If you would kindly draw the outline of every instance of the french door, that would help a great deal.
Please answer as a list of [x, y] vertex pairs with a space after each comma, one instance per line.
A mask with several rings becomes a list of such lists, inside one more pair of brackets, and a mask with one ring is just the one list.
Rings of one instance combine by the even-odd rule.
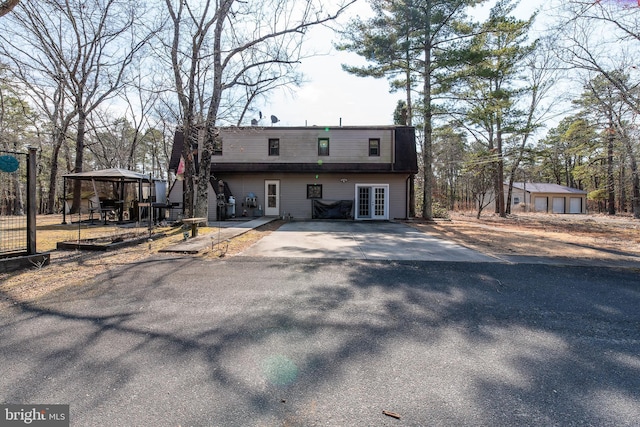
[[356, 212], [355, 219], [360, 220], [372, 219], [379, 220], [389, 220], [389, 202], [388, 198], [389, 188], [388, 184], [356, 184]]

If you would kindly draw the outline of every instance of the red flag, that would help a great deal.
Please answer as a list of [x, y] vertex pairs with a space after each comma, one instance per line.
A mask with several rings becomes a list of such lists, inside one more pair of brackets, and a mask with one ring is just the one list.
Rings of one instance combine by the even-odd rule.
[[178, 180], [182, 180], [184, 179], [185, 163], [183, 156], [182, 158], [181, 156], [180, 160], [176, 173], [176, 179]]

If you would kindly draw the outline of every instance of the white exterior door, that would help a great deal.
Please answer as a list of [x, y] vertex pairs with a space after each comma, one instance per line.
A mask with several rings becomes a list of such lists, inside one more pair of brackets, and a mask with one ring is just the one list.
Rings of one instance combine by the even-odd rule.
[[370, 219], [381, 220], [385, 220], [389, 219], [389, 199], [388, 195], [389, 191], [389, 184], [356, 184], [356, 195], [355, 193], [356, 204], [355, 219], [360, 220]]
[[279, 189], [280, 185], [280, 180], [265, 180], [265, 208], [264, 212], [265, 216], [279, 216], [280, 212], [279, 205], [280, 193]]

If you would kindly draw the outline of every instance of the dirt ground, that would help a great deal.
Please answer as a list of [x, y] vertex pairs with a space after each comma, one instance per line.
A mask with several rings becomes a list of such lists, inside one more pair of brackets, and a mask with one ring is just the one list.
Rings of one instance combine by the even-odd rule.
[[526, 214], [510, 215], [505, 219], [495, 215], [486, 215], [477, 220], [474, 213], [452, 213], [450, 221], [436, 220], [435, 224], [418, 221], [409, 221], [410, 225], [429, 234], [453, 241], [459, 244], [488, 254], [497, 255], [503, 254], [610, 260], [640, 261], [640, 220], [636, 220], [629, 216], [581, 215]]
[[[474, 213], [453, 213], [450, 220], [422, 221], [418, 219], [407, 221], [410, 226], [434, 236], [446, 239], [487, 254], [498, 255], [502, 254], [543, 256], [640, 262], [640, 221], [627, 216], [519, 214], [503, 218], [488, 214], [477, 220]], [[182, 229], [167, 227], [153, 230], [165, 233], [168, 237], [112, 252], [62, 251], [55, 250], [56, 242], [77, 239], [79, 234], [82, 239], [116, 234], [113, 227], [78, 225], [61, 225], [61, 216], [38, 216], [37, 248], [39, 252], [51, 251], [51, 266], [35, 266], [24, 271], [0, 274], [0, 305], [34, 301], [49, 293], [68, 286], [81, 286], [88, 283], [98, 275], [141, 260], [157, 253], [163, 248], [182, 239]], [[282, 225], [282, 221], [276, 221], [232, 239], [227, 247], [205, 251], [195, 256], [213, 260], [236, 255]], [[200, 234], [215, 232], [217, 228], [202, 228]], [[144, 233], [144, 228], [137, 231]]]

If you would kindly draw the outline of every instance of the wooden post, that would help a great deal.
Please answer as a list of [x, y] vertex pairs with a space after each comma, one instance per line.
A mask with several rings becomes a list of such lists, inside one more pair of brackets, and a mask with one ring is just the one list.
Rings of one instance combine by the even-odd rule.
[[36, 157], [37, 149], [33, 147], [29, 147], [27, 166], [27, 255], [36, 255], [36, 212], [37, 208], [36, 199]]

